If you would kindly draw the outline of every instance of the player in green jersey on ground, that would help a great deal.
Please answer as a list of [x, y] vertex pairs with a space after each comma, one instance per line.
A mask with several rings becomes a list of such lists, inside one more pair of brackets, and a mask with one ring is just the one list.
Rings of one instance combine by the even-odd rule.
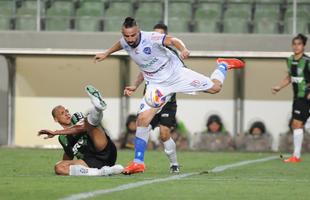
[[106, 104], [103, 100], [99, 91], [92, 86], [87, 86], [86, 91], [88, 94], [94, 107], [89, 110], [89, 113], [85, 119], [82, 113], [76, 113], [71, 116], [68, 110], [63, 105], [56, 106], [52, 111], [52, 115], [55, 121], [60, 124], [63, 128], [62, 130], [51, 131], [46, 129], [39, 131], [39, 135], [46, 135], [45, 139], [54, 137], [55, 135], [59, 135], [59, 141], [64, 150], [63, 159], [55, 165], [55, 173], [59, 175], [84, 176], [102, 176], [116, 174], [120, 174], [124, 168], [120, 165], [115, 165], [117, 157], [117, 151], [115, 146], [100, 123], [103, 116], [103, 112], [106, 108]]

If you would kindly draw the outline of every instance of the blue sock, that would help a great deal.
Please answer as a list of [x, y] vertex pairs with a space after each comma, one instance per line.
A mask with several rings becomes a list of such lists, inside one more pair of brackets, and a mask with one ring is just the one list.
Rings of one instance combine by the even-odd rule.
[[222, 72], [225, 77], [226, 77], [227, 71], [227, 64], [225, 63], [219, 63], [218, 67], [217, 68], [218, 70]]
[[135, 139], [135, 157], [134, 162], [140, 163], [144, 163], [144, 154], [146, 150], [147, 146], [147, 142], [141, 138], [137, 137]]

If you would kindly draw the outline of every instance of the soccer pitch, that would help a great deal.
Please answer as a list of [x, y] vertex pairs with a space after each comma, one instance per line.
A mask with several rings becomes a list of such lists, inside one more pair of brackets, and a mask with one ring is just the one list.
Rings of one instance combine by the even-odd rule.
[[[243, 165], [220, 172], [216, 173], [205, 173], [200, 175], [196, 174], [187, 176], [177, 180], [171, 180], [143, 185], [129, 189], [96, 196], [89, 199], [181, 199], [244, 199], [248, 200], [267, 199], [305, 199], [309, 199], [310, 195], [310, 154], [305, 154], [303, 157], [304, 162], [296, 164], [285, 164], [278, 158], [264, 162], [254, 163]], [[70, 177], [56, 176], [53, 172], [53, 166], [62, 156], [62, 150], [20, 149], [0, 148], [0, 155], [2, 159], [0, 166], [0, 200], [13, 199], [61, 199], [76, 194], [86, 192], [92, 192], [105, 189], [113, 189], [119, 186], [143, 181], [154, 180], [174, 176], [169, 173], [168, 166], [168, 162], [163, 152], [155, 151], [149, 151], [146, 155], [147, 171], [143, 174], [137, 174], [129, 176], [120, 175], [108, 177]], [[199, 172], [212, 169], [218, 166], [238, 163], [242, 161], [254, 160], [279, 155], [274, 153], [218, 153], [196, 152], [179, 152], [179, 160], [182, 167], [182, 173], [179, 175], [195, 172]], [[131, 160], [134, 152], [128, 151], [119, 151], [118, 159], [118, 163], [125, 165]]]

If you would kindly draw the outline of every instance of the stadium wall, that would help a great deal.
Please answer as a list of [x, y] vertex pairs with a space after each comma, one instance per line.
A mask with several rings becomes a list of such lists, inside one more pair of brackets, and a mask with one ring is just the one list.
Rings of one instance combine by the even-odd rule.
[[[108, 102], [108, 108], [104, 115], [103, 123], [107, 128], [112, 138], [117, 138], [121, 131], [120, 110], [121, 100], [120, 75], [120, 61], [116, 58], [111, 58], [101, 64], [94, 64], [90, 56], [16, 56], [16, 63], [15, 131], [15, 146], [59, 146], [56, 139], [45, 141], [36, 136], [38, 130], [45, 128], [55, 129], [60, 128], [53, 120], [50, 113], [53, 107], [60, 104], [65, 105], [71, 112], [86, 111], [91, 105], [83, 89], [86, 84], [93, 84], [102, 91]], [[247, 67], [245, 71], [244, 131], [248, 128], [249, 123], [255, 119], [263, 120], [266, 124], [268, 129], [274, 136], [276, 140], [274, 150], [277, 146], [277, 138], [279, 133], [287, 129], [287, 122], [289, 117], [291, 92], [289, 88], [275, 96], [271, 95], [270, 87], [283, 77], [286, 68], [284, 59], [246, 59]], [[205, 122], [209, 114], [217, 113], [223, 118], [226, 128], [230, 133], [234, 134], [234, 95], [236, 88], [234, 87], [235, 77], [230, 71], [222, 92], [216, 95], [200, 94], [195, 96], [182, 94], [178, 94], [178, 118], [183, 121], [191, 133], [199, 132], [205, 129]], [[215, 58], [192, 58], [185, 62], [190, 68], [207, 75], [211, 73], [215, 66]], [[129, 101], [129, 113], [136, 113], [142, 96], [143, 85]], [[138, 75], [138, 67], [130, 61], [130, 83]]]
[[[66, 105], [72, 112], [85, 110], [91, 105], [82, 89], [87, 84], [92, 84], [102, 90], [107, 99], [109, 106], [104, 117], [104, 122], [113, 138], [117, 138], [121, 130], [122, 121], [120, 116], [121, 110], [121, 64], [118, 55], [103, 63], [93, 65], [91, 53], [109, 47], [120, 35], [116, 33], [59, 33], [55, 32], [45, 33], [23, 32], [0, 32], [0, 44], [2, 48], [2, 53], [8, 57], [15, 58], [16, 70], [15, 93], [14, 134], [15, 138], [13, 144], [20, 146], [58, 146], [56, 139], [45, 141], [35, 135], [40, 128], [47, 128], [56, 129], [60, 127], [53, 122], [50, 112], [53, 106], [60, 104]], [[247, 129], [251, 121], [259, 119], [265, 122], [269, 131], [273, 134], [275, 141], [273, 149], [277, 149], [277, 141], [279, 133], [287, 130], [292, 94], [289, 88], [275, 96], [271, 95], [270, 87], [278, 82], [283, 76], [286, 69], [284, 56], [289, 56], [291, 35], [260, 35], [198, 34], [180, 34], [176, 36], [183, 39], [191, 50], [201, 51], [208, 49], [209, 53], [202, 52], [200, 56], [193, 57], [185, 62], [191, 68], [205, 74], [210, 74], [215, 67], [215, 56], [235, 56], [238, 49], [238, 54], [244, 52], [246, 58], [247, 66], [244, 77], [244, 113], [243, 130]], [[235, 94], [240, 88], [235, 88], [236, 76], [230, 73], [225, 83], [223, 91], [218, 95], [200, 94], [196, 96], [178, 94], [178, 118], [184, 122], [191, 133], [203, 130], [208, 115], [215, 112], [221, 115], [228, 131], [234, 135], [235, 107]], [[129, 101], [129, 108], [128, 113], [136, 113], [142, 94], [142, 87]], [[55, 54], [49, 51], [60, 49], [66, 51], [72, 48], [83, 50], [79, 56], [73, 56], [69, 53], [63, 55], [59, 53]], [[138, 71], [134, 63], [130, 61], [130, 69], [128, 73], [131, 83]], [[31, 53], [17, 53], [28, 49]], [[41, 54], [42, 49], [46, 52]], [[39, 52], [33, 53], [36, 49]]]

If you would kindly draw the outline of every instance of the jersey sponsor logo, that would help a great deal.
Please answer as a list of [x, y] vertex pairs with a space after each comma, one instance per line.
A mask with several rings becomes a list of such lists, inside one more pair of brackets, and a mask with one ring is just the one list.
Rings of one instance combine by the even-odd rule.
[[144, 53], [148, 55], [152, 54], [151, 53], [151, 48], [149, 47], [145, 47], [143, 50]]
[[162, 66], [157, 70], [153, 72], [149, 72], [143, 71], [144, 73], [145, 74], [149, 76], [152, 76], [158, 72], [164, 69], [165, 66], [164, 65]]
[[201, 83], [199, 80], [195, 80], [191, 82], [190, 85], [194, 87], [198, 87], [202, 84]]
[[154, 57], [149, 63], [145, 64], [141, 64], [141, 66], [142, 68], [146, 68], [151, 66], [159, 60], [158, 58]]
[[298, 65], [298, 61], [292, 61], [292, 65]]
[[293, 83], [299, 83], [303, 82], [304, 78], [302, 77], [293, 77], [292, 75], [291, 80]]
[[84, 142], [84, 141], [85, 140], [82, 139], [78, 140], [78, 142], [73, 146], [72, 150], [74, 155], [76, 155], [78, 152], [79, 148], [81, 148]]
[[88, 169], [82, 168], [81, 167], [80, 172], [83, 174], [87, 174], [88, 173]]
[[136, 49], [134, 50], [135, 54], [139, 54], [139, 53], [138, 49]]
[[151, 40], [156, 41], [161, 39], [163, 37], [160, 35], [152, 35]]
[[161, 117], [169, 117], [169, 114], [168, 113], [165, 113], [161, 114]]
[[303, 73], [303, 69], [299, 68], [297, 70], [298, 75], [301, 76]]

